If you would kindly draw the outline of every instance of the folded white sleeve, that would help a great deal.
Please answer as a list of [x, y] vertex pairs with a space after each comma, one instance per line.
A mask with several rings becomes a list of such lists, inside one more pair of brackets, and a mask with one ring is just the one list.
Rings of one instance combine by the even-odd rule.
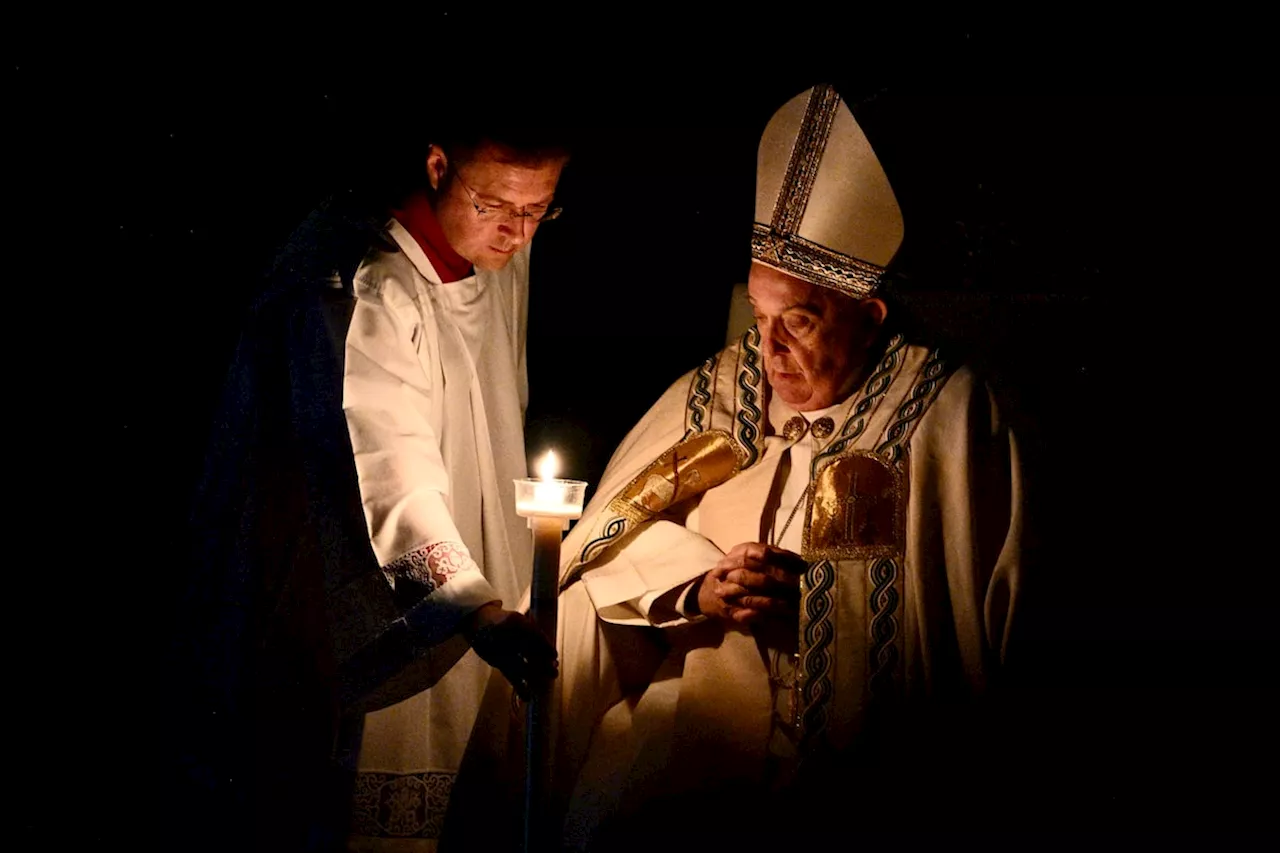
[[663, 520], [644, 526], [621, 547], [606, 555], [600, 563], [583, 574], [582, 582], [600, 617], [607, 622], [618, 624], [665, 627], [689, 620], [676, 610], [677, 598], [684, 599], [690, 582], [712, 568], [724, 553], [709, 540], [679, 524]]

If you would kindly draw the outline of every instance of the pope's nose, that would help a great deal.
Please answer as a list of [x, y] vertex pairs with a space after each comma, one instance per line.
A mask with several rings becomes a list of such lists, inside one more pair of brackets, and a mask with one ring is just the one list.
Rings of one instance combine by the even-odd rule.
[[789, 349], [785, 343], [779, 340], [773, 332], [772, 325], [767, 329], [762, 329], [762, 353], [767, 364], [771, 363], [775, 356], [789, 354]]

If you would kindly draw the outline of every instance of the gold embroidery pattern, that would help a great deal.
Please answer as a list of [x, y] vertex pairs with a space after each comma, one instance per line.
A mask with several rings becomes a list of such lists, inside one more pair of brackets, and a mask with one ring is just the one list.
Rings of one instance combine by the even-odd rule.
[[772, 218], [773, 232], [785, 235], [793, 234], [803, 217], [821, 159], [827, 143], [841, 98], [832, 85], [822, 85], [813, 88], [806, 106], [806, 112], [793, 147], [787, 170]]
[[753, 257], [808, 282], [838, 290], [856, 298], [866, 297], [875, 291], [886, 272], [885, 268], [827, 248], [794, 234], [781, 234], [755, 222], [750, 243]]
[[610, 501], [607, 508], [613, 516], [598, 524], [599, 535], [589, 541], [580, 552], [577, 565], [562, 577], [560, 588], [565, 589], [577, 579], [583, 566], [632, 527], [650, 520], [671, 507], [726, 481], [741, 471], [746, 460], [746, 453], [725, 430], [710, 430], [688, 435], [653, 461]]
[[609, 510], [635, 523], [647, 521], [667, 509], [726, 481], [739, 472], [744, 465], [746, 454], [726, 431], [710, 430], [684, 439], [660, 455], [609, 502]]
[[833, 461], [823, 469], [815, 480], [810, 511], [806, 526], [803, 550], [806, 560], [826, 559], [833, 560], [860, 559], [901, 554], [905, 540], [905, 476], [897, 466], [871, 451], [855, 451]]
[[738, 348], [737, 375], [734, 421], [737, 426], [739, 443], [726, 430], [709, 428], [721, 352], [707, 359], [693, 377], [686, 407], [686, 431], [683, 438], [647, 467], [611, 500], [607, 508], [614, 514], [593, 524], [595, 536], [584, 545], [574, 567], [561, 579], [561, 589], [567, 588], [579, 575], [582, 567], [635, 525], [647, 521], [671, 506], [725, 481], [759, 459], [760, 422], [762, 414], [756, 402], [762, 395], [762, 372], [759, 368], [759, 330], [753, 326], [743, 334]]

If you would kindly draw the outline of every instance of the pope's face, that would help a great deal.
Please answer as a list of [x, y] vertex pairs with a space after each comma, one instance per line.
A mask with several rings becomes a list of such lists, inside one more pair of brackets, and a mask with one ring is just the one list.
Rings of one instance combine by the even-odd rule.
[[867, 352], [885, 315], [885, 304], [877, 298], [858, 300], [830, 289], [815, 285], [754, 262], [748, 278], [748, 294], [761, 335], [762, 350], [769, 387], [785, 402], [801, 413], [826, 408], [844, 400], [853, 390], [860, 377]]
[[[445, 237], [453, 249], [479, 269], [498, 270], [506, 266], [513, 255], [531, 239], [538, 226], [537, 217], [546, 211], [551, 204], [565, 159], [530, 160], [519, 158], [505, 148], [485, 143], [465, 162], [451, 162], [446, 152], [432, 145], [427, 161], [428, 176], [435, 192], [435, 212]], [[476, 210], [476, 205], [499, 212], [492, 221], [482, 220]], [[532, 213], [529, 217], [512, 218], [501, 213]]]

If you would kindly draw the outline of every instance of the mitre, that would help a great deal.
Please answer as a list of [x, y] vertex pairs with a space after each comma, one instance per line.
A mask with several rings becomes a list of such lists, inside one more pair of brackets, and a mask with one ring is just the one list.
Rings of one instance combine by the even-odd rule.
[[861, 299], [876, 292], [888, 265], [902, 244], [904, 229], [902, 213], [883, 167], [850, 109], [831, 85], [819, 85], [797, 95], [780, 108], [766, 125], [758, 150], [756, 204], [752, 240], [752, 260], [799, 278]]

